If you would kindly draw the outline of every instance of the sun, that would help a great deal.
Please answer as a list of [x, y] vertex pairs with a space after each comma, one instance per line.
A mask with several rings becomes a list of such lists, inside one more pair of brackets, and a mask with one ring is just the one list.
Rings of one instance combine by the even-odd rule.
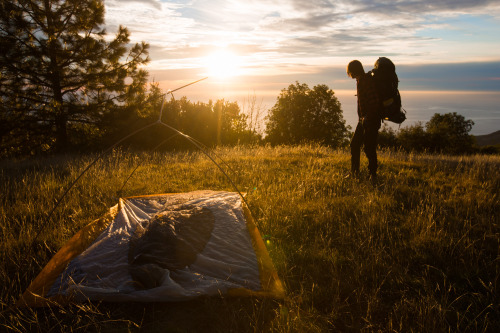
[[205, 66], [207, 70], [207, 74], [209, 77], [228, 78], [238, 75], [240, 71], [241, 67], [241, 62], [239, 57], [230, 51], [226, 50], [219, 50], [205, 57]]

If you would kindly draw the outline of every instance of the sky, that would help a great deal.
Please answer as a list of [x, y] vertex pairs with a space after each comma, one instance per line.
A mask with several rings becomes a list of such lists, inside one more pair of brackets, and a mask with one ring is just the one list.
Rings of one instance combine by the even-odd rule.
[[434, 113], [457, 112], [474, 121], [473, 134], [486, 134], [500, 129], [500, 2], [496, 0], [376, 0], [283, 0], [279, 1], [247, 0], [193, 0], [189, 1], [137, 0], [105, 0], [107, 31], [112, 34], [120, 24], [129, 29], [132, 42], [146, 41], [150, 46], [150, 62], [147, 67], [151, 81], [157, 82], [166, 91], [205, 77], [209, 78], [175, 93], [175, 98], [185, 96], [190, 100], [205, 102], [224, 98], [230, 101], [237, 101], [242, 109], [248, 109], [252, 99], [257, 100], [258, 107], [267, 110], [273, 106], [281, 90], [296, 82], [307, 83], [311, 88], [318, 84], [327, 84], [341, 102], [347, 124], [354, 126], [357, 121], [356, 112], [355, 81], [347, 77], [345, 68], [352, 59], [360, 60], [368, 72], [380, 55], [388, 57], [396, 64], [403, 104], [408, 113], [407, 125], [428, 121]]

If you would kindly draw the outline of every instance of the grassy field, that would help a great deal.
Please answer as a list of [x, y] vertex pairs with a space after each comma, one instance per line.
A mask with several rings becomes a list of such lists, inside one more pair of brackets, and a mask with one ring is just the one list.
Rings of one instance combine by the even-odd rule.
[[[15, 309], [10, 307], [54, 253], [81, 227], [100, 216], [122, 196], [159, 193], [182, 192], [201, 189], [233, 190], [225, 177], [209, 159], [200, 152], [165, 154], [115, 151], [89, 170], [64, 199], [48, 222], [46, 217], [60, 195], [95, 156], [62, 156], [43, 159], [0, 162], [0, 293], [1, 297], [0, 330], [19, 332], [101, 331], [188, 332], [250, 332], [273, 331], [281, 332], [368, 331], [395, 332], [500, 332], [500, 197], [500, 156], [476, 156], [458, 157], [380, 152], [379, 183], [374, 187], [364, 174], [358, 179], [344, 179], [350, 165], [350, 153], [317, 146], [293, 147], [251, 147], [221, 148], [214, 151], [225, 160], [233, 180], [242, 192], [247, 192], [249, 204], [262, 234], [270, 235], [269, 252], [288, 293], [285, 300], [245, 298], [203, 298], [183, 303], [123, 304], [89, 302], [61, 308]], [[124, 182], [141, 160], [139, 168], [124, 186]], [[43, 230], [32, 248], [33, 238], [45, 223]], [[366, 160], [362, 158], [362, 167], [366, 168]]]

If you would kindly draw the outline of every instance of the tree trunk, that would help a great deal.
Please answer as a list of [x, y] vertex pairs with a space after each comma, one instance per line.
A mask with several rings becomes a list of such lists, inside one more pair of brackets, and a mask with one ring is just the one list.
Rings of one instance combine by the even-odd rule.
[[54, 19], [50, 1], [48, 0], [44, 0], [45, 9], [45, 13], [47, 20], [48, 53], [50, 60], [48, 77], [51, 83], [51, 87], [53, 92], [53, 99], [56, 134], [56, 152], [63, 152], [67, 150], [68, 146], [68, 140], [67, 125], [68, 119], [66, 111], [64, 108], [64, 100], [61, 85], [61, 69], [59, 66], [58, 52], [60, 48], [59, 42], [56, 35], [53, 21]]
[[67, 117], [64, 115], [58, 115], [55, 120], [56, 130], [56, 148], [57, 152], [64, 152], [67, 150], [68, 146], [67, 120]]

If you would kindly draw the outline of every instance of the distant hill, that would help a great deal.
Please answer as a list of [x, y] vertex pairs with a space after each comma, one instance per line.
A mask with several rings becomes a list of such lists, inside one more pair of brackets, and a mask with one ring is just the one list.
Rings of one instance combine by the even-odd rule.
[[500, 130], [486, 135], [481, 135], [475, 136], [478, 146], [498, 145], [500, 145]]

